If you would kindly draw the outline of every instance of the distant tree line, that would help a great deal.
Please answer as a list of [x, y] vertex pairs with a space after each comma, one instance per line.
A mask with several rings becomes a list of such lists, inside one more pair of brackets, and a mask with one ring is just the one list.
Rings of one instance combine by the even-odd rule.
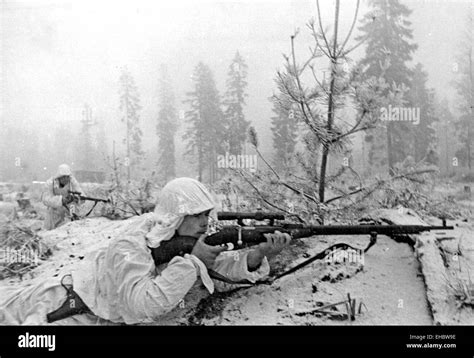
[[247, 84], [246, 80], [248, 67], [243, 57], [237, 51], [229, 67], [225, 94], [221, 97], [217, 89], [213, 73], [207, 65], [201, 62], [195, 67], [192, 77], [193, 85], [193, 90], [187, 93], [187, 98], [184, 102], [189, 105], [189, 110], [184, 114], [188, 127], [183, 137], [187, 142], [185, 155], [197, 164], [198, 179], [212, 182], [217, 179], [218, 173], [216, 169], [217, 163], [217, 155], [227, 152], [234, 154], [241, 154], [246, 138], [246, 134], [250, 123], [245, 119], [244, 110]]
[[[409, 17], [412, 11], [398, 0], [369, 0], [370, 10], [363, 16], [354, 48], [364, 45], [364, 56], [354, 64], [349, 57], [348, 40], [356, 23], [358, 6], [352, 28], [347, 38], [338, 37], [340, 1], [336, 2], [332, 38], [326, 38], [327, 32], [311, 21], [310, 26], [315, 41], [312, 56], [301, 66], [295, 58], [287, 57], [284, 70], [278, 72], [275, 80], [276, 92], [269, 99], [272, 106], [271, 128], [273, 143], [273, 163], [280, 171], [294, 171], [296, 163], [319, 187], [319, 200], [324, 203], [324, 189], [331, 155], [340, 155], [350, 149], [353, 134], [360, 132], [368, 149], [366, 160], [371, 170], [394, 174], [402, 164], [423, 162], [439, 165], [442, 160], [447, 166], [455, 162], [471, 171], [474, 163], [474, 74], [472, 15], [468, 18], [457, 59], [453, 66], [453, 86], [457, 94], [455, 112], [450, 111], [448, 101], [439, 99], [427, 83], [429, 77], [420, 63], [410, 65], [417, 46], [414, 42]], [[200, 61], [193, 70], [191, 91], [187, 92], [185, 102], [187, 110], [178, 115], [175, 95], [167, 66], [161, 64], [156, 101], [156, 162], [152, 164], [161, 181], [165, 182], [176, 176], [176, 144], [179, 118], [184, 120], [185, 158], [197, 174], [199, 180], [213, 182], [218, 179], [217, 154], [240, 154], [244, 152], [250, 123], [245, 116], [248, 66], [243, 56], [237, 51], [229, 64], [223, 95], [219, 93], [211, 67]], [[41, 180], [50, 175], [61, 162], [73, 164], [78, 169], [103, 170], [111, 150], [103, 121], [96, 116], [95, 109], [85, 103], [78, 131], [62, 125], [41, 140], [30, 130], [6, 125], [0, 127], [0, 180], [27, 178]], [[129, 181], [139, 176], [145, 157], [142, 141], [140, 94], [131, 71], [125, 67], [121, 70], [118, 84], [121, 131], [124, 137], [112, 154], [120, 157]], [[323, 75], [311, 65], [316, 58], [325, 58], [329, 66]], [[349, 126], [341, 120], [347, 108], [355, 110], [353, 126]], [[304, 86], [302, 81], [305, 70], [315, 79], [312, 84]], [[296, 33], [291, 38], [293, 49]]]

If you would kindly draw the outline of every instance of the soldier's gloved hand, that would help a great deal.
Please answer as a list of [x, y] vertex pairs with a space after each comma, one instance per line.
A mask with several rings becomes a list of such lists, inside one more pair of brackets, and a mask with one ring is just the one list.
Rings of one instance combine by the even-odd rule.
[[74, 201], [75, 199], [73, 195], [69, 194], [65, 195], [62, 196], [62, 201], [63, 205], [67, 205]]
[[275, 256], [281, 252], [291, 241], [291, 237], [288, 233], [283, 233], [276, 231], [272, 234], [263, 234], [267, 241], [259, 244], [257, 247], [257, 250], [260, 251], [261, 255], [265, 256], [268, 258]]
[[207, 245], [204, 241], [207, 236], [206, 234], [202, 234], [195, 244], [191, 253], [193, 255], [200, 259], [208, 269], [213, 268], [214, 264], [217, 257], [221, 252], [226, 251], [226, 247]]

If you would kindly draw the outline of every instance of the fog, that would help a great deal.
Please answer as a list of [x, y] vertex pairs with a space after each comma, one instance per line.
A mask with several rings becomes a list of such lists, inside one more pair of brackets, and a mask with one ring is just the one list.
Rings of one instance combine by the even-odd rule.
[[[67, 127], [79, 131], [84, 103], [90, 104], [94, 117], [105, 125], [109, 150], [113, 139], [121, 143], [124, 131], [120, 118], [118, 88], [121, 67], [127, 66], [136, 81], [141, 101], [140, 124], [143, 131], [144, 148], [150, 158], [156, 145], [156, 121], [158, 110], [157, 96], [160, 64], [167, 64], [176, 98], [177, 110], [187, 110], [183, 101], [192, 89], [191, 73], [199, 61], [206, 63], [213, 71], [220, 93], [224, 93], [226, 75], [233, 56], [238, 50], [248, 64], [248, 85], [245, 111], [246, 117], [255, 127], [261, 140], [262, 152], [271, 152], [271, 134], [270, 130], [271, 104], [268, 99], [275, 90], [274, 80], [277, 70], [284, 65], [282, 54], [290, 52], [290, 37], [298, 27], [301, 33], [296, 42], [298, 53], [304, 54], [311, 42], [305, 25], [316, 13], [316, 1], [138, 1], [3, 1], [1, 11], [1, 84], [2, 126], [13, 126], [36, 132], [40, 143], [52, 141], [56, 127]], [[449, 86], [453, 73], [452, 69], [460, 44], [460, 37], [465, 28], [467, 13], [473, 9], [471, 1], [422, 1], [406, 0], [402, 2], [413, 10], [410, 19], [414, 33], [413, 42], [419, 46], [414, 55], [413, 63], [421, 62], [429, 76], [428, 85], [435, 89], [437, 97], [455, 101], [454, 90]], [[351, 24], [356, 1], [343, 0], [341, 7], [341, 36], [345, 36]], [[329, 26], [333, 22], [334, 1], [322, 0], [323, 21]], [[185, 123], [181, 123], [176, 139], [178, 163], [180, 163], [184, 146], [181, 138]], [[182, 164], [177, 164], [177, 175], [189, 174]], [[362, 1], [359, 19], [367, 12], [368, 4]], [[355, 60], [363, 54], [362, 46], [351, 56]], [[49, 168], [43, 179], [51, 174]], [[22, 143], [26, 148], [32, 143]]]

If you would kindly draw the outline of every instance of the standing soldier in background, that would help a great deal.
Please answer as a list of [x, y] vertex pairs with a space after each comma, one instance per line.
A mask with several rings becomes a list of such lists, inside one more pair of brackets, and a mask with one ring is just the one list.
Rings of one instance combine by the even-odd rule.
[[45, 220], [44, 227], [45, 230], [50, 230], [58, 227], [66, 222], [66, 217], [69, 213], [69, 204], [74, 201], [74, 197], [68, 192], [71, 191], [80, 192], [83, 196], [84, 194], [77, 181], [72, 175], [72, 171], [68, 165], [64, 164], [59, 166], [56, 175], [47, 180], [45, 184], [45, 188], [42, 194], [42, 201], [48, 208]]

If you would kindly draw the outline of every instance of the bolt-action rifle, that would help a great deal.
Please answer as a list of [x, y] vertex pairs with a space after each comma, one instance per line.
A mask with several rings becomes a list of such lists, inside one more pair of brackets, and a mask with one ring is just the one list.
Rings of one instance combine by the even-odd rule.
[[105, 199], [95, 198], [91, 197], [83, 196], [80, 192], [74, 191], [69, 190], [68, 192], [77, 199], [79, 199], [85, 201], [103, 202], [106, 203], [110, 202], [110, 199]]
[[[221, 212], [217, 214], [219, 220], [238, 220], [236, 225], [226, 225], [219, 228], [217, 232], [205, 238], [205, 242], [209, 245], [227, 245], [229, 250], [239, 249], [261, 243], [266, 241], [264, 234], [276, 232], [287, 233], [294, 239], [325, 235], [370, 235], [370, 242], [363, 252], [365, 252], [376, 243], [377, 235], [386, 235], [394, 238], [434, 230], [453, 230], [453, 226], [447, 226], [444, 218], [441, 226], [407, 225], [374, 225], [370, 224], [354, 225], [306, 225], [281, 222], [276, 224], [274, 220], [282, 220], [285, 216], [275, 213], [241, 213]], [[155, 262], [158, 264], [170, 261], [173, 257], [191, 252], [197, 239], [187, 236], [180, 236], [161, 243], [154, 253]], [[333, 249], [355, 249], [348, 244], [341, 243], [333, 245], [313, 259], [323, 258], [326, 251]], [[270, 224], [248, 226], [243, 224], [244, 219], [252, 219], [260, 221], [269, 220]]]
[[[87, 217], [93, 210], [97, 204], [97, 203], [101, 202], [106, 203], [110, 203], [110, 199], [103, 199], [85, 196], [80, 193], [80, 192], [68, 190], [69, 194], [73, 196], [74, 200], [72, 201], [77, 202], [80, 200], [87, 201], [92, 201], [95, 203], [94, 204], [87, 214], [83, 217]], [[72, 220], [79, 220], [80, 218], [77, 214], [73, 213], [72, 214]]]

